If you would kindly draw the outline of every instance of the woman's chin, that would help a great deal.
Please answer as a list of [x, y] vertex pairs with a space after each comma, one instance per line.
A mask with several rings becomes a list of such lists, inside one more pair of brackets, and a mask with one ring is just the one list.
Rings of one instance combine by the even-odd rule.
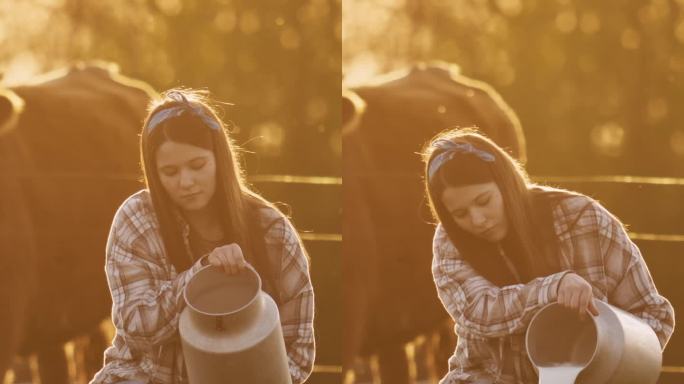
[[202, 200], [196, 199], [198, 200], [188, 201], [182, 201], [177, 203], [180, 208], [184, 211], [190, 212], [203, 210], [204, 209], [209, 205], [209, 201]]
[[490, 233], [482, 234], [478, 236], [479, 238], [488, 242], [495, 243], [502, 241], [505, 237], [506, 235], [506, 231], [498, 229], [493, 229]]

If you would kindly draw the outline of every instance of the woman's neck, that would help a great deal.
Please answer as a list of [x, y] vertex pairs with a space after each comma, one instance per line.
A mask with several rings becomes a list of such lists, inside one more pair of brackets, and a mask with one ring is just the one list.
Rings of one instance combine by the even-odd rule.
[[214, 204], [210, 203], [205, 207], [199, 210], [187, 211], [183, 211], [183, 215], [192, 229], [194, 231], [204, 239], [213, 241], [221, 239], [224, 235], [220, 219]]

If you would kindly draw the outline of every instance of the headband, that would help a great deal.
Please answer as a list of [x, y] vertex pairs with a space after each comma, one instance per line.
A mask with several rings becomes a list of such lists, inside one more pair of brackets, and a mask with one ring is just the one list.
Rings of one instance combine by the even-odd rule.
[[428, 181], [431, 182], [434, 175], [446, 162], [454, 158], [455, 155], [460, 154], [470, 154], [474, 155], [484, 162], [495, 162], [495, 156], [489, 152], [476, 148], [472, 144], [464, 142], [457, 142], [457, 143], [444, 139], [440, 139], [431, 144], [436, 149], [442, 149], [443, 151], [434, 157], [430, 163], [428, 169]]
[[147, 130], [150, 132], [154, 130], [157, 126], [169, 119], [178, 117], [187, 113], [200, 119], [208, 127], [213, 130], [220, 130], [222, 125], [211, 115], [206, 112], [200, 105], [194, 105], [188, 101], [184, 94], [177, 92], [170, 92], [168, 97], [180, 103], [179, 105], [163, 109], [153, 114], [147, 125]]

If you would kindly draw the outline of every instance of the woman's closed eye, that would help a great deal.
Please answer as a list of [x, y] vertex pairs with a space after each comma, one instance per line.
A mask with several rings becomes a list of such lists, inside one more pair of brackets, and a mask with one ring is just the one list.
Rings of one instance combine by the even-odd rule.
[[171, 177], [177, 174], [178, 170], [176, 167], [172, 167], [168, 166], [166, 167], [162, 167], [161, 169], [161, 173], [168, 177]]
[[452, 217], [456, 219], [462, 219], [466, 217], [467, 213], [467, 211], [465, 210], [457, 210], [452, 213]]
[[476, 200], [476, 204], [479, 206], [485, 206], [489, 203], [491, 199], [490, 196], [486, 196]]
[[196, 159], [190, 162], [190, 168], [194, 170], [199, 170], [201, 169], [206, 165], [207, 161], [206, 159]]

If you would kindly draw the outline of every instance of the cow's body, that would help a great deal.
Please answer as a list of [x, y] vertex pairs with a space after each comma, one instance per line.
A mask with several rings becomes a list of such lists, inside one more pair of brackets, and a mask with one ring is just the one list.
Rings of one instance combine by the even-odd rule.
[[[115, 71], [100, 67], [75, 68], [37, 83], [5, 89], [0, 96], [0, 229], [0, 306], [3, 310], [0, 323], [0, 378], [16, 353], [59, 351], [65, 341], [95, 329], [111, 310], [111, 302], [104, 273], [104, 250], [109, 226], [116, 208], [126, 196], [139, 187], [138, 135], [152, 91], [147, 85], [118, 76]], [[47, 383], [62, 382], [61, 378], [51, 377]]]

